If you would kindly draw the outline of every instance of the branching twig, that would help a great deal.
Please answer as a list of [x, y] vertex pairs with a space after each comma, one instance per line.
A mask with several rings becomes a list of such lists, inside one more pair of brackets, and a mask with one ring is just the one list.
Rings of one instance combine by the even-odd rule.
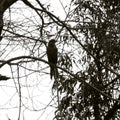
[[98, 61], [103, 67], [116, 75], [120, 78], [120, 74], [116, 72], [110, 68], [107, 68], [109, 67], [105, 65], [95, 56], [80, 42], [77, 37], [71, 30], [69, 26], [64, 22], [62, 21], [56, 16], [50, 12], [46, 10], [46, 8], [41, 4], [39, 0], [36, 0], [42, 9], [42, 10], [38, 8], [35, 7], [30, 3], [29, 2], [28, 0], [24, 0], [26, 1], [30, 4], [29, 5], [27, 3], [28, 6], [33, 8], [35, 10], [42, 11], [48, 14], [48, 15], [54, 22], [60, 26], [61, 26], [65, 27], [70, 34], [76, 41], [78, 43], [79, 43], [80, 46], [90, 55], [94, 58], [94, 60]]
[[18, 78], [18, 83], [19, 95], [19, 109], [18, 120], [20, 120], [21, 112], [21, 101], [22, 103], [21, 98], [21, 87], [20, 83], [19, 70], [19, 66], [17, 64], [17, 68]]
[[[56, 67], [62, 70], [67, 73], [73, 77], [75, 77], [73, 78], [79, 81], [79, 82], [83, 82], [87, 85], [95, 90], [99, 93], [103, 95], [104, 96], [105, 96], [110, 99], [114, 101], [120, 102], [120, 100], [115, 99], [110, 96], [107, 94], [103, 92], [99, 89], [98, 88], [93, 86], [86, 82], [82, 80], [78, 77], [69, 71], [61, 67], [57, 66]], [[28, 56], [20, 56], [18, 57], [12, 58], [4, 62], [0, 65], [0, 68], [4, 66], [6, 64], [8, 64], [13, 61], [21, 59], [31, 59], [43, 62], [47, 64], [52, 64], [42, 59], [36, 57]]]

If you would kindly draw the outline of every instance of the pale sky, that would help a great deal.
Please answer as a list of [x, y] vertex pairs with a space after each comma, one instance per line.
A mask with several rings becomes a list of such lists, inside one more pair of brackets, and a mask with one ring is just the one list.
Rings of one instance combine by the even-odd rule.
[[[47, 107], [45, 110], [46, 105], [50, 106], [49, 105], [50, 102], [53, 97], [53, 96], [51, 93], [53, 83], [54, 82], [50, 80], [49, 75], [45, 76], [40, 75], [40, 81], [37, 77], [33, 76], [31, 78], [29, 77], [25, 82], [21, 81], [21, 84], [28, 85], [33, 85], [33, 83], [34, 83], [36, 87], [30, 88], [32, 87], [22, 87], [22, 95], [30, 98], [28, 99], [24, 98], [23, 101], [23, 102], [27, 107], [27, 105], [31, 106], [31, 110], [27, 110], [27, 108], [23, 107], [22, 110], [24, 110], [20, 113], [24, 115], [24, 119], [22, 115], [21, 118], [21, 120], [52, 120], [54, 116], [54, 109], [55, 101], [51, 104], [53, 104], [53, 107]], [[3, 120], [8, 120], [9, 117], [12, 120], [16, 120], [18, 116], [18, 111], [19, 111], [16, 105], [18, 105], [18, 101], [19, 99], [18, 94], [16, 91], [17, 88], [18, 90], [18, 85], [16, 89], [15, 84], [17, 85], [17, 80], [9, 79], [11, 80], [0, 82], [0, 106], [0, 119]], [[42, 2], [44, 1], [44, 3], [51, 3], [50, 11], [55, 11], [54, 14], [61, 17], [61, 19], [65, 19], [65, 18], [68, 8], [65, 6], [69, 4], [69, 0], [60, 0], [42, 0]], [[17, 47], [11, 46], [6, 48], [5, 55], [1, 56], [6, 59], [13, 58], [14, 56], [18, 56], [26, 53], [25, 49], [22, 49], [22, 47]], [[14, 9], [15, 14], [13, 14], [11, 12], [11, 17], [14, 21], [18, 20], [16, 21], [20, 20], [22, 15], [26, 13], [29, 17], [28, 11], [29, 12], [28, 10], [22, 10], [20, 16], [20, 11], [18, 11]], [[0, 69], [0, 73], [7, 76], [12, 77], [10, 66], [6, 65]], [[0, 47], [0, 51], [2, 51], [6, 46], [7, 42], [3, 40], [1, 44], [6, 44]], [[10, 17], [9, 16], [8, 10], [5, 14], [6, 19], [9, 21]], [[19, 4], [19, 1], [18, 4], [14, 3], [14, 8], [17, 4], [18, 9], [23, 4]], [[16, 70], [18, 69], [15, 67], [13, 71], [15, 72], [13, 73], [17, 78]], [[32, 108], [34, 107], [34, 108], [39, 111], [32, 111]], [[35, 104], [33, 105], [32, 104], [32, 98], [35, 102]], [[63, 7], [67, 8], [66, 9], [66, 11], [63, 10]], [[18, 13], [18, 17], [16, 14], [16, 13]], [[42, 107], [37, 107], [38, 105]], [[38, 86], [35, 84], [38, 83]], [[21, 71], [20, 71], [21, 73], [23, 72]]]

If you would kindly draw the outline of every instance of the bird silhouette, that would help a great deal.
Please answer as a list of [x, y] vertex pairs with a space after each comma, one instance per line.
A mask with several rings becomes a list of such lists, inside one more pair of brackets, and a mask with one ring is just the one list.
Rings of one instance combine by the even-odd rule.
[[48, 60], [50, 67], [50, 77], [52, 80], [53, 75], [56, 80], [58, 73], [56, 65], [57, 64], [57, 60], [58, 56], [57, 57], [58, 51], [58, 50], [55, 44], [56, 41], [53, 39], [49, 41], [47, 49], [47, 54]]

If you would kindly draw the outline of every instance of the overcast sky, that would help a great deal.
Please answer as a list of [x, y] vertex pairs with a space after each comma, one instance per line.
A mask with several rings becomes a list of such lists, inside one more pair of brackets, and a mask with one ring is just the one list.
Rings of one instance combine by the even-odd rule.
[[[54, 100], [52, 103], [53, 106], [49, 106], [49, 104], [53, 98], [54, 97], [51, 93], [53, 83], [54, 82], [50, 80], [49, 76], [41, 76], [39, 83], [39, 86], [36, 85], [39, 88], [33, 87], [34, 88], [26, 87], [22, 87], [22, 94], [25, 98], [26, 95], [29, 96], [29, 99], [23, 99], [24, 104], [31, 106], [31, 108], [33, 107], [32, 104], [32, 100], [33, 100], [37, 103], [36, 106], [34, 104], [35, 109], [37, 110], [37, 105], [41, 106], [37, 111], [28, 110], [27, 108], [23, 107], [22, 111], [23, 110], [24, 117], [23, 119], [21, 115], [21, 120], [45, 120], [52, 120], [52, 119], [54, 116], [54, 107], [56, 107], [56, 104]], [[17, 81], [11, 79], [7, 81], [0, 82], [0, 97], [0, 119], [3, 120], [8, 120], [9, 117], [12, 120], [16, 120], [16, 119], [18, 116], [18, 111], [19, 111], [17, 107], [19, 98], [18, 95], [15, 85]], [[68, 8], [65, 6], [69, 4], [69, 0], [41, 0], [43, 4], [43, 2], [48, 5], [50, 2], [50, 11], [54, 11], [54, 14], [58, 16], [62, 19], [66, 19], [65, 18]], [[14, 4], [14, 8], [16, 7], [16, 10], [14, 9], [14, 15], [12, 12], [10, 16], [9, 15], [9, 9], [5, 14], [5, 19], [9, 21], [11, 15], [11, 19], [15, 21], [18, 21], [23, 18], [21, 18], [23, 14], [27, 14], [29, 17], [29, 12], [31, 15], [31, 11], [28, 10], [23, 8], [27, 6], [24, 6], [19, 2], [18, 2]], [[7, 59], [12, 58], [15, 56], [19, 56], [20, 55], [25, 54], [26, 51], [21, 47], [8, 46], [6, 49], [5, 53], [2, 57]], [[6, 65], [0, 69], [0, 73], [7, 76], [12, 77], [11, 70], [11, 68], [7, 65]], [[38, 82], [33, 76], [32, 77], [28, 79], [31, 80], [27, 83], [24, 83], [24, 85], [32, 84], [35, 82], [35, 84]], [[2, 45], [0, 48], [1, 53], [5, 46], [6, 48], [7, 41], [2, 41]], [[16, 66], [13, 70], [17, 70]], [[24, 9], [19, 10], [17, 9], [22, 8]], [[21, 74], [22, 73], [22, 69], [20, 69]], [[15, 76], [17, 77], [17, 75], [15, 72]], [[62, 8], [66, 8], [66, 10], [64, 9]], [[47, 107], [45, 106], [48, 105]]]

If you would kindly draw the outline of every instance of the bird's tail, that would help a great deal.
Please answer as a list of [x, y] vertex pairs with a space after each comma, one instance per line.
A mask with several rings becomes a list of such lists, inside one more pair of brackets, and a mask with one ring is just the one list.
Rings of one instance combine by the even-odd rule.
[[51, 65], [50, 68], [50, 76], [51, 80], [53, 76], [55, 80], [57, 77], [58, 79], [58, 71], [57, 67]]
[[55, 81], [58, 77], [58, 70], [56, 66], [54, 69], [54, 75]]

